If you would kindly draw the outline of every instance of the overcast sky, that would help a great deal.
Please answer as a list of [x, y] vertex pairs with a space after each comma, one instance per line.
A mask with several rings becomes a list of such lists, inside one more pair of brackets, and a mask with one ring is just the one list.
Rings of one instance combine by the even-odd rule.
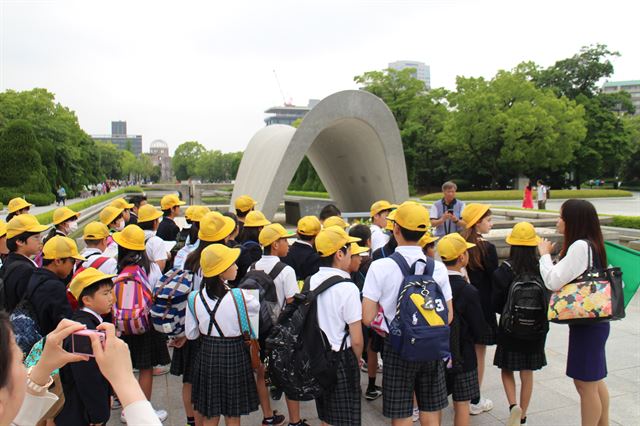
[[56, 100], [75, 111], [84, 130], [91, 134], [109, 134], [111, 120], [127, 120], [129, 134], [142, 134], [144, 151], [155, 138], [167, 141], [172, 151], [182, 142], [195, 139], [210, 149], [229, 151], [243, 150], [254, 133], [264, 126], [264, 109], [284, 103], [272, 70], [277, 72], [286, 99], [305, 106], [309, 98], [320, 99], [341, 90], [357, 88], [352, 79], [361, 72], [386, 68], [389, 62], [402, 59], [418, 60], [430, 64], [432, 86], [454, 89], [456, 75], [492, 77], [498, 69], [510, 69], [523, 60], [532, 60], [544, 66], [577, 53], [581, 46], [601, 42], [623, 55], [615, 60], [614, 80], [640, 79], [640, 47], [637, 36], [640, 1], [480, 1], [330, 1], [211, 1], [52, 1], [0, 0], [0, 91], [44, 87], [56, 94]]

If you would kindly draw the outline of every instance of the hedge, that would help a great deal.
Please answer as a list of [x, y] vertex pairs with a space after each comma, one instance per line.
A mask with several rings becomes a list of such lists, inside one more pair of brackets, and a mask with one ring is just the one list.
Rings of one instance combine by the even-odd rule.
[[328, 193], [326, 192], [303, 191], [292, 190], [290, 191], [286, 191], [286, 195], [294, 196], [309, 197], [316, 198], [329, 199], [330, 197]]
[[[135, 186], [131, 186], [108, 193], [87, 199], [67, 206], [72, 210], [79, 212], [90, 207], [113, 198], [115, 198], [120, 195], [128, 193], [141, 193], [144, 191], [139, 187]], [[42, 224], [49, 224], [52, 222], [55, 209], [36, 215], [38, 221]], [[51, 202], [55, 201], [55, 199]]]
[[23, 197], [29, 202], [37, 206], [44, 206], [52, 204], [56, 199], [54, 194], [50, 193], [27, 193], [27, 194], [19, 192], [12, 188], [0, 188], [0, 200], [3, 204], [7, 204], [11, 199], [18, 197]]
[[637, 229], [640, 229], [640, 216], [614, 216], [611, 226], [617, 227]]
[[[628, 197], [633, 196], [631, 192], [622, 190], [602, 189], [560, 190], [561, 189], [550, 189], [551, 199], [588, 198], [623, 197]], [[493, 191], [480, 191], [456, 192], [456, 198], [462, 200], [472, 200], [476, 201], [495, 200], [523, 200], [523, 190], [495, 190]], [[429, 201], [436, 201], [442, 198], [442, 193], [433, 193], [422, 196], [420, 200]], [[534, 190], [533, 196], [535, 200], [536, 193]]]

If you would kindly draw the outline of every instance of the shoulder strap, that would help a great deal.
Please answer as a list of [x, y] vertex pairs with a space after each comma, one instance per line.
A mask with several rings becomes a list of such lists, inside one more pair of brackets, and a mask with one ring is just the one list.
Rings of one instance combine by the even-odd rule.
[[193, 316], [197, 318], [195, 314], [195, 298], [197, 295], [197, 291], [192, 291], [189, 293], [188, 300], [188, 307]]
[[396, 252], [393, 253], [393, 254], [388, 257], [394, 260], [400, 269], [402, 273], [405, 277], [412, 274], [412, 269], [408, 264], [405, 258], [400, 253]]
[[309, 276], [305, 278], [303, 284], [301, 291], [301, 292], [305, 292], [310, 290], [310, 280], [311, 276]]
[[222, 299], [218, 299], [217, 304], [212, 311], [206, 301], [203, 293], [204, 289], [202, 289], [198, 292], [202, 303], [210, 317], [210, 320], [207, 334], [211, 336], [211, 330], [214, 325], [220, 337], [225, 337], [217, 322], [215, 318], [216, 313], [221, 303]]
[[339, 275], [335, 275], [330, 277], [324, 281], [316, 289], [312, 291], [314, 296], [316, 297], [334, 285], [341, 282], [350, 282], [350, 279], [343, 277]]
[[[433, 277], [434, 272], [435, 268], [435, 260], [428, 256], [426, 258], [425, 266], [423, 274]], [[415, 263], [421, 262], [421, 260], [419, 260]], [[415, 269], [415, 265], [414, 263], [414, 267]]]
[[505, 260], [504, 262], [503, 260], [503, 264], [507, 265], [508, 268], [512, 270], [513, 270], [513, 268], [511, 264], [507, 261]]
[[105, 256], [100, 256], [91, 263], [90, 266], [96, 269], [99, 269], [109, 258]]
[[237, 311], [239, 324], [241, 329], [242, 335], [245, 336], [245, 339], [257, 339], [251, 327], [250, 321], [247, 313], [246, 304], [242, 290], [234, 287], [231, 291]]
[[268, 275], [272, 280], [275, 280], [277, 276], [281, 273], [283, 269], [287, 266], [284, 262], [278, 261], [274, 266]]

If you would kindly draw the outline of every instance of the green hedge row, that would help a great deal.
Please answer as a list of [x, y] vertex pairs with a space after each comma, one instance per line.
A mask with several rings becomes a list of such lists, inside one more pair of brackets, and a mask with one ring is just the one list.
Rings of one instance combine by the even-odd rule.
[[18, 192], [12, 188], [0, 188], [0, 203], [6, 204], [12, 199], [18, 197], [23, 197], [29, 202], [37, 206], [50, 205], [56, 201], [55, 195], [51, 193], [28, 193], [26, 194]]
[[330, 198], [328, 193], [326, 192], [304, 191], [292, 190], [288, 190], [290, 191], [286, 191], [286, 195], [317, 198], [328, 199]]
[[[631, 192], [622, 190], [604, 189], [561, 190], [552, 188], [550, 191], [552, 199], [587, 198], [624, 197], [632, 196]], [[456, 192], [456, 198], [462, 200], [486, 201], [487, 200], [523, 200], [523, 190], [491, 190], [489, 191], [480, 191]], [[442, 193], [432, 193], [421, 197], [422, 200], [429, 201], [436, 201], [442, 198]], [[536, 194], [534, 190], [534, 200]]]
[[613, 222], [611, 226], [636, 229], [640, 229], [640, 216], [613, 216]]

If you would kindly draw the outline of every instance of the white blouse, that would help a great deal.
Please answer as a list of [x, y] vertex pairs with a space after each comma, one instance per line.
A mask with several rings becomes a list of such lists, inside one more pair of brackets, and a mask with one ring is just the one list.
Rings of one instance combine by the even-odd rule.
[[[217, 302], [221, 304], [215, 315], [216, 321], [225, 337], [236, 337], [242, 335], [234, 300], [231, 292], [227, 292], [221, 300], [217, 300], [210, 299], [206, 291], [203, 291], [204, 298], [211, 311], [214, 312]], [[185, 334], [188, 340], [196, 340], [201, 334], [207, 335], [210, 323], [210, 316], [205, 307], [199, 293], [195, 298], [195, 317], [189, 308], [187, 310], [185, 324]], [[254, 297], [247, 292], [243, 291], [247, 307], [247, 312], [249, 317], [255, 316], [259, 313], [260, 305], [258, 299]], [[212, 325], [210, 336], [220, 337], [215, 325]]]
[[[568, 249], [564, 258], [554, 265], [550, 254], [546, 254], [540, 258], [540, 272], [545, 284], [547, 288], [553, 291], [557, 291], [584, 273], [590, 265], [588, 264], [589, 258], [589, 244], [584, 240], [576, 240]], [[593, 262], [593, 253], [591, 256], [591, 265]]]

